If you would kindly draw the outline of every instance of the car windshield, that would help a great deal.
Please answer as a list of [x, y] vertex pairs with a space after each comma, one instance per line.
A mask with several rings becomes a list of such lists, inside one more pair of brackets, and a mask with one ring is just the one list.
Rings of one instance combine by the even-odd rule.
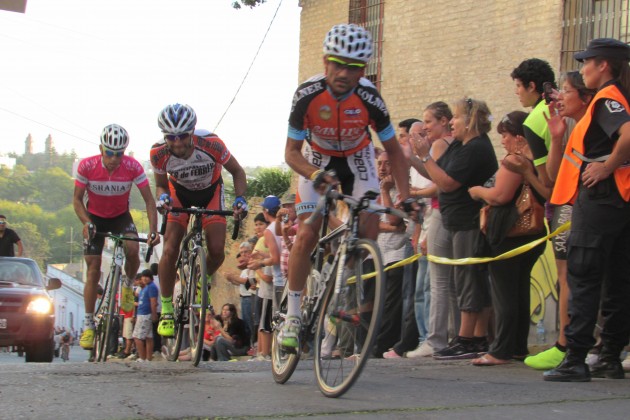
[[26, 263], [19, 261], [0, 261], [0, 282], [7, 282], [16, 283], [24, 285], [32, 285], [41, 286], [39, 276], [34, 271], [34, 267]]

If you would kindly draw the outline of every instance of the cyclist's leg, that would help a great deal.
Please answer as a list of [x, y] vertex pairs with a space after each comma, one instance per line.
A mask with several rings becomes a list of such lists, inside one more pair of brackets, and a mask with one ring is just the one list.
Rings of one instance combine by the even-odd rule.
[[84, 301], [85, 309], [84, 330], [80, 338], [80, 346], [88, 351], [93, 348], [94, 338], [94, 331], [95, 327], [94, 322], [95, 302], [96, 304], [98, 286], [101, 274], [100, 270], [101, 264], [101, 255], [104, 243], [104, 237], [100, 236], [93, 239], [89, 245], [84, 247], [84, 255], [87, 267], [86, 283], [84, 289]]
[[[133, 279], [137, 273], [140, 265], [139, 248], [139, 243], [131, 241], [124, 241], [125, 259], [124, 271], [128, 279]], [[123, 235], [133, 237], [138, 237], [137, 230], [130, 213], [128, 212], [120, 216], [121, 229], [119, 230]]]
[[175, 282], [180, 244], [186, 232], [188, 215], [180, 214], [174, 217], [171, 212], [168, 217], [168, 221], [165, 233], [163, 237], [163, 251], [159, 262], [158, 273], [160, 285], [162, 308], [160, 320], [158, 327], [158, 333], [163, 336], [173, 336], [174, 332], [173, 313], [173, 293]]

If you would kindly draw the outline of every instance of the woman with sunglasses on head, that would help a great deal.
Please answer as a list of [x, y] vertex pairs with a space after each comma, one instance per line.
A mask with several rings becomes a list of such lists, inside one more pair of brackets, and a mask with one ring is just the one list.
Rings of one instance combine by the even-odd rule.
[[[575, 59], [582, 62], [581, 72], [586, 87], [598, 90], [584, 115], [576, 125], [566, 146], [550, 202], [557, 205], [573, 204], [571, 233], [568, 240], [567, 269], [571, 298], [569, 302], [569, 323], [565, 329], [567, 344], [566, 355], [561, 365], [544, 373], [545, 381], [578, 382], [590, 381], [591, 377], [618, 379], [625, 378], [620, 355], [630, 336], [630, 205], [630, 72], [630, 46], [621, 41], [609, 38], [593, 39], [584, 51], [575, 54]], [[595, 343], [593, 334], [600, 306], [605, 319], [601, 335], [603, 345], [598, 361], [589, 367], [585, 362], [586, 354]]]
[[[163, 141], [154, 145], [149, 153], [154, 172], [159, 210], [174, 207], [198, 207], [213, 210], [224, 210], [224, 194], [221, 173], [223, 167], [233, 176], [235, 199], [233, 206], [235, 218], [247, 211], [247, 203], [243, 196], [246, 191], [246, 176], [243, 169], [218, 136], [205, 130], [195, 130], [197, 119], [195, 111], [189, 105], [173, 104], [165, 107], [158, 116], [158, 125], [163, 135]], [[162, 307], [158, 331], [161, 336], [170, 337], [174, 335], [174, 323], [172, 297], [175, 283], [176, 265], [181, 242], [186, 232], [189, 216], [185, 213], [169, 213], [164, 240], [163, 254], [159, 264], [159, 273]], [[225, 258], [226, 220], [224, 216], [203, 216], [202, 226], [205, 233], [207, 251], [206, 268], [208, 276], [212, 276], [222, 264]]]
[[[492, 299], [495, 316], [495, 337], [489, 349], [488, 353], [472, 361], [474, 366], [491, 366], [509, 363], [512, 358], [522, 360], [528, 353], [527, 344], [530, 320], [530, 271], [546, 247], [543, 243], [528, 251], [506, 260], [493, 261], [489, 263]], [[541, 228], [540, 233], [509, 238], [507, 234], [515, 220], [505, 216], [512, 212], [527, 179], [519, 173], [509, 170], [506, 165], [502, 165], [497, 172], [494, 185], [489, 187], [476, 186], [469, 189], [469, 194], [473, 199], [482, 200], [491, 205], [486, 239], [490, 247], [491, 256], [496, 256], [545, 236], [545, 230]], [[521, 111], [515, 111], [506, 115], [497, 126], [497, 131], [502, 135], [502, 143], [507, 153], [504, 161], [516, 160], [518, 155], [526, 157], [533, 174], [537, 176], [523, 128], [523, 124], [528, 114]], [[533, 189], [534, 197], [542, 207], [545, 199]]]
[[[427, 357], [432, 356], [435, 350], [444, 349], [448, 344], [449, 317], [455, 330], [459, 329], [459, 313], [457, 305], [454, 281], [452, 274], [452, 266], [433, 263], [429, 263], [426, 258], [427, 254], [435, 255], [441, 252], [434, 247], [441, 245], [435, 239], [443, 229], [438, 200], [438, 187], [432, 182], [428, 187], [414, 191], [414, 196], [430, 199], [430, 207], [427, 209], [422, 227], [424, 240], [419, 244], [423, 255], [418, 261], [419, 265], [416, 284], [415, 305], [416, 317], [419, 331], [426, 331], [421, 336], [422, 341], [417, 348], [406, 353], [407, 358]], [[445, 102], [440, 101], [429, 104], [423, 114], [425, 136], [431, 145], [430, 153], [433, 159], [439, 159], [453, 141], [450, 124], [453, 115], [451, 110]], [[418, 139], [422, 136], [413, 136], [412, 138]], [[420, 164], [416, 156], [416, 165]]]
[[[96, 232], [109, 232], [131, 236], [137, 236], [137, 230], [129, 210], [129, 197], [133, 184], [137, 186], [145, 202], [150, 232], [147, 244], [153, 246], [161, 242], [157, 233], [157, 218], [156, 205], [143, 167], [137, 160], [124, 154], [130, 140], [127, 131], [119, 125], [112, 124], [105, 127], [101, 135], [100, 154], [81, 160], [78, 166], [73, 199], [74, 211], [84, 225], [83, 233], [86, 243], [84, 254], [87, 267], [87, 279], [84, 291], [85, 314], [84, 329], [80, 339], [80, 346], [87, 350], [93, 349], [94, 335], [94, 314], [97, 288], [101, 274], [101, 256], [105, 239], [102, 235], [89, 239], [89, 226], [93, 225]], [[140, 265], [138, 242], [128, 241], [125, 245], [125, 274], [128, 279], [134, 279]], [[87, 193], [87, 203], [83, 200]]]
[[[577, 121], [583, 117], [596, 91], [585, 86], [583, 79], [578, 71], [572, 71], [563, 75], [560, 80], [560, 90], [549, 105], [551, 117], [547, 119], [548, 126], [551, 136], [551, 141], [546, 168], [550, 179], [555, 182], [566, 143], [568, 139], [568, 135]], [[567, 241], [570, 231], [568, 230], [553, 237], [552, 241], [557, 267], [559, 292], [559, 336], [554, 346], [533, 356], [525, 358], [525, 364], [535, 369], [545, 370], [554, 368], [562, 362], [566, 351], [566, 338], [564, 334], [564, 330], [569, 321], [568, 311], [569, 291], [567, 280]], [[536, 183], [538, 177], [534, 173], [530, 165], [523, 158], [521, 162], [509, 161], [503, 162], [508, 169], [522, 173], [533, 186], [538, 186], [537, 190], [547, 198], [551, 196], [551, 189], [545, 188]], [[554, 206], [550, 227], [553, 232], [571, 219], [572, 205], [565, 204], [560, 206]]]
[[[438, 187], [438, 200], [444, 229], [435, 237], [436, 248], [443, 252], [437, 256], [449, 258], [463, 258], [472, 256], [479, 236], [479, 213], [481, 203], [472, 199], [468, 193], [469, 188], [478, 185], [483, 185], [496, 171], [498, 167], [494, 149], [487, 134], [490, 130], [490, 111], [485, 102], [468, 98], [456, 102], [453, 108], [453, 116], [450, 123], [454, 140], [440, 158], [434, 160], [430, 153], [430, 142], [425, 138], [413, 138], [414, 147], [417, 157], [412, 157], [411, 163], [422, 175], [432, 180]], [[475, 358], [479, 353], [487, 351], [487, 325], [490, 302], [487, 277], [487, 271], [476, 265], [454, 266], [453, 272], [461, 323], [458, 334], [446, 348], [436, 351], [433, 357], [439, 360]]]

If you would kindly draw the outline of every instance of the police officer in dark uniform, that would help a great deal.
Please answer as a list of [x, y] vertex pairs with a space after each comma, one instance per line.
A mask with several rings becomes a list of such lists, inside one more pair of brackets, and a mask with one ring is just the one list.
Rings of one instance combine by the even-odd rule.
[[[571, 296], [569, 307], [570, 322], [565, 331], [567, 339], [567, 351], [564, 361], [556, 368], [544, 373], [544, 381], [585, 382], [594, 377], [617, 379], [625, 378], [619, 355], [630, 338], [630, 113], [630, 46], [611, 37], [591, 40], [586, 50], [575, 54], [575, 59], [584, 63], [581, 71], [586, 87], [598, 90], [584, 116], [577, 124], [568, 142], [551, 199], [552, 203], [558, 205], [573, 203], [573, 209], [571, 233], [568, 242], [568, 280]], [[589, 368], [584, 359], [595, 342], [593, 335], [600, 304], [605, 321], [601, 335], [603, 346], [598, 361]]]

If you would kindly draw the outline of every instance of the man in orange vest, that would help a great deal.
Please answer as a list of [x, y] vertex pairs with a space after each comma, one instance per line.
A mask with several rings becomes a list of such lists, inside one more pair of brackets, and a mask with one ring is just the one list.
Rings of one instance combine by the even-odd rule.
[[[619, 355], [630, 338], [630, 87], [630, 46], [611, 37], [591, 40], [586, 50], [575, 54], [575, 59], [584, 63], [581, 73], [588, 88], [598, 89], [583, 118], [578, 122], [569, 139], [550, 201], [555, 205], [573, 204], [572, 227], [568, 242], [568, 281], [571, 292], [569, 307], [570, 322], [566, 329], [567, 351], [564, 361], [556, 368], [544, 373], [545, 381], [578, 382], [590, 381], [591, 377], [618, 379], [625, 378]], [[605, 321], [601, 335], [603, 346], [598, 361], [589, 368], [584, 359], [595, 342], [593, 335], [600, 303]]]

